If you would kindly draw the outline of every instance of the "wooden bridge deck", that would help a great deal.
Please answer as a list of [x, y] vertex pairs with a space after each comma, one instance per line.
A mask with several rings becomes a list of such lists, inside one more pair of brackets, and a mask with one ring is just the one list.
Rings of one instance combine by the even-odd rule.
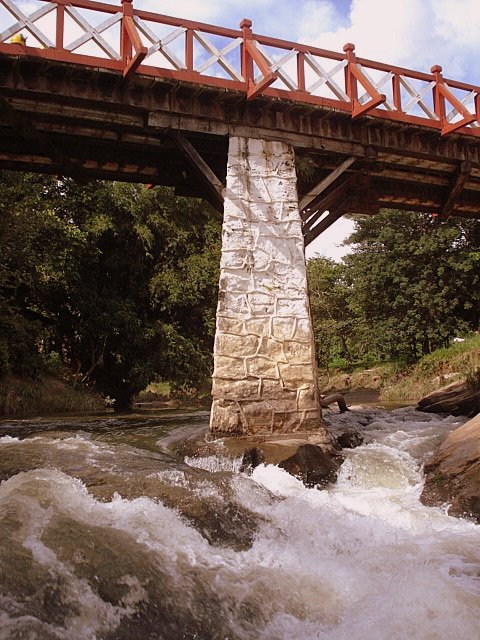
[[[9, 0], [0, 1], [12, 16], [12, 24], [0, 36], [0, 168], [74, 175], [81, 180], [90, 177], [174, 186], [178, 194], [204, 196], [221, 210], [221, 190], [225, 180], [228, 137], [233, 135], [291, 142], [296, 151], [299, 179], [299, 195], [307, 244], [343, 213], [375, 213], [382, 207], [431, 212], [441, 215], [480, 216], [480, 88], [444, 79], [439, 66], [426, 74], [357, 58], [351, 44], [341, 54], [252, 34], [251, 24], [245, 20], [238, 31], [138, 11], [126, 0], [119, 7], [85, 0], [41, 2], [42, 8], [27, 17]], [[28, 31], [30, 46], [9, 43], [11, 35]], [[106, 18], [95, 26], [84, 17], [96, 12]], [[68, 30], [69, 18], [81, 34]], [[50, 16], [52, 20], [40, 29], [39, 24]], [[108, 37], [109, 30], [117, 28], [116, 35]]]

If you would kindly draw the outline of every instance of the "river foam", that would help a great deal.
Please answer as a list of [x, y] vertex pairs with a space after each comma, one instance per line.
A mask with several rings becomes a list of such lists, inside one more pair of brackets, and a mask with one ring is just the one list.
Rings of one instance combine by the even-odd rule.
[[[228, 469], [227, 463], [203, 459], [193, 468], [121, 443], [94, 440], [84, 432], [56, 437], [39, 434], [24, 440], [8, 436], [0, 439], [4, 480], [0, 486], [0, 640], [283, 640], [457, 640], [477, 637], [480, 614], [480, 528], [473, 523], [448, 516], [447, 508], [427, 508], [418, 501], [422, 487], [422, 465], [433, 446], [456, 422], [405, 410], [388, 412], [366, 410], [343, 415], [326, 415], [334, 430], [364, 424], [365, 445], [348, 452], [336, 485], [327, 490], [309, 489], [279, 467], [261, 465], [249, 476]], [[229, 528], [251, 532], [239, 541], [229, 533]]]

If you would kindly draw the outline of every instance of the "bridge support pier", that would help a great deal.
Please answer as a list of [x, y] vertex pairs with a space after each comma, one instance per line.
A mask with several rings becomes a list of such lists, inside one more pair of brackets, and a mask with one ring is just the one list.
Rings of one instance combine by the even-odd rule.
[[287, 144], [232, 136], [230, 140], [225, 197], [221, 268], [214, 353], [213, 396], [210, 429], [215, 434], [243, 435], [261, 433], [282, 433], [324, 430], [318, 396], [315, 351], [307, 288], [303, 240], [296, 187], [296, 175], [293, 149]]

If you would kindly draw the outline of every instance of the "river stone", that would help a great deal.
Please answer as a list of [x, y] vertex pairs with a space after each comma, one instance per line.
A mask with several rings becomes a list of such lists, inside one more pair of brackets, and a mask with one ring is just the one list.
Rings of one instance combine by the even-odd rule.
[[296, 453], [277, 465], [296, 477], [302, 480], [307, 487], [322, 486], [335, 482], [337, 478], [337, 472], [340, 465], [336, 460], [322, 451], [321, 447], [311, 444], [302, 444], [298, 448]]
[[431, 506], [451, 505], [448, 511], [449, 515], [469, 517], [480, 523], [480, 414], [451, 432], [435, 453], [430, 463], [425, 466], [425, 484], [421, 499], [424, 504]]
[[363, 443], [364, 439], [362, 435], [358, 431], [352, 430], [347, 430], [338, 436], [337, 439], [338, 444], [343, 448], [353, 449], [359, 446]]
[[455, 415], [461, 415], [472, 416], [480, 411], [480, 389], [473, 388], [466, 382], [459, 381], [448, 385], [430, 394], [419, 401], [417, 409], [424, 412], [441, 413], [445, 413]]

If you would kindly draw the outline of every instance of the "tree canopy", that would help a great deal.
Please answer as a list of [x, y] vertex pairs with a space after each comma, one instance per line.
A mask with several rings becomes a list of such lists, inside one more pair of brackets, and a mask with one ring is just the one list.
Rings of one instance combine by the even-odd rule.
[[214, 325], [220, 244], [220, 222], [211, 207], [200, 200], [174, 197], [170, 189], [96, 181], [80, 185], [69, 179], [5, 173], [1, 176], [0, 244], [2, 248], [0, 266], [0, 371], [32, 376], [53, 353], [72, 371], [75, 379], [94, 384], [99, 391], [115, 399], [117, 408], [128, 408], [133, 396], [150, 382], [160, 379], [168, 380], [179, 386], [198, 386], [206, 383], [209, 376]]
[[347, 361], [368, 356], [375, 360], [396, 359], [414, 360], [419, 356], [447, 343], [454, 335], [478, 329], [480, 318], [480, 221], [453, 217], [443, 222], [429, 214], [413, 212], [385, 211], [375, 216], [356, 216], [356, 229], [347, 241], [352, 246], [352, 252], [344, 258], [344, 264], [336, 264], [321, 257], [309, 262], [308, 268], [318, 346], [330, 342], [330, 359], [340, 352]]

